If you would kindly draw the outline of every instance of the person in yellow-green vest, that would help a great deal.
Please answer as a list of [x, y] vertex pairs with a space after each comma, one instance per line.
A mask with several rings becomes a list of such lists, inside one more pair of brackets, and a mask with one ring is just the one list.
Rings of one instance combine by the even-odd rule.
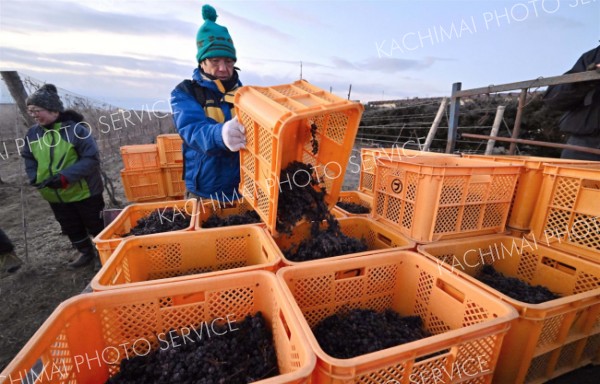
[[55, 86], [51, 84], [45, 84], [27, 98], [26, 102], [29, 113], [37, 123], [29, 129], [26, 136], [26, 144], [21, 154], [25, 161], [26, 171], [30, 184], [37, 187], [42, 197], [48, 201], [56, 219], [74, 247], [80, 252], [79, 257], [69, 263], [68, 268], [80, 268], [95, 261], [98, 267], [98, 257], [90, 237], [99, 234], [104, 227], [102, 217], [104, 207], [103, 188], [98, 147], [91, 133], [90, 127], [83, 120], [83, 116], [72, 110], [65, 110]]
[[215, 23], [217, 16], [215, 9], [209, 5], [203, 5], [202, 12], [204, 22], [197, 32], [196, 41], [196, 61], [198, 65], [195, 69], [191, 80], [185, 80], [176, 86], [171, 93], [171, 105], [175, 126], [183, 140], [184, 174], [187, 198], [204, 198], [222, 201], [232, 201], [242, 197], [237, 193], [240, 180], [239, 150], [245, 147], [244, 128], [235, 115], [233, 102], [235, 93], [241, 85], [235, 65], [237, 60], [235, 47], [227, 28]]

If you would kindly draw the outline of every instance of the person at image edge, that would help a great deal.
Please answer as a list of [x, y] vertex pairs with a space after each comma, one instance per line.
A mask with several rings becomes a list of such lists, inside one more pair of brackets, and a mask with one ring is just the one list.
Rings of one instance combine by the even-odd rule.
[[[561, 84], [549, 86], [544, 96], [544, 101], [547, 106], [553, 109], [565, 112], [561, 118], [559, 125], [561, 131], [570, 134], [567, 144], [600, 149], [600, 80]], [[573, 67], [564, 74], [576, 73], [588, 71], [595, 71], [600, 72], [600, 46], [582, 54]], [[600, 155], [565, 149], [561, 152], [561, 158], [584, 160], [600, 161]]]

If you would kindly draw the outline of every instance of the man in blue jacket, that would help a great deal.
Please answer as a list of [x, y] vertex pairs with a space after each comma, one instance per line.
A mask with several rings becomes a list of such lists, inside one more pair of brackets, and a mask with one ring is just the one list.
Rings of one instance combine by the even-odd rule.
[[235, 47], [226, 27], [216, 24], [217, 15], [215, 9], [209, 5], [203, 5], [202, 12], [205, 23], [199, 28], [196, 39], [198, 67], [194, 70], [192, 79], [181, 82], [171, 93], [171, 107], [176, 128], [183, 140], [184, 178], [188, 197], [213, 199], [221, 201], [231, 201], [240, 197], [237, 189], [240, 181], [239, 152], [245, 145], [244, 127], [238, 121], [234, 111], [233, 100], [235, 92], [241, 85], [235, 65], [237, 59]]

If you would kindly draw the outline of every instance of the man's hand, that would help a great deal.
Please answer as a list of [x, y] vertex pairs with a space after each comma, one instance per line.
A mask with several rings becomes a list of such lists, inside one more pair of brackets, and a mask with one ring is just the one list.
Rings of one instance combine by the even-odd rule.
[[56, 174], [48, 178], [38, 185], [37, 188], [40, 189], [47, 187], [53, 189], [57, 189], [66, 188], [67, 184], [68, 184], [66, 178], [60, 174]]
[[243, 125], [239, 123], [237, 116], [232, 119], [224, 123], [222, 129], [222, 135], [223, 141], [226, 147], [233, 152], [236, 152], [245, 147], [246, 142], [245, 133], [245, 129]]

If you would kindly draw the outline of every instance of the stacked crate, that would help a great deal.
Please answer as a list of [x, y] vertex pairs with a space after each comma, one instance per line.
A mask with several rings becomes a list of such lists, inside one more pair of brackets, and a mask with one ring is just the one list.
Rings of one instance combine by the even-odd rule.
[[[500, 355], [494, 382], [540, 383], [600, 359], [600, 271], [597, 264], [600, 260], [600, 233], [597, 221], [600, 216], [600, 164], [573, 160], [514, 156], [479, 156], [471, 155], [455, 158], [392, 157], [382, 152], [374, 155], [366, 151], [372, 160], [369, 168], [369, 158], [362, 160], [374, 174], [361, 174], [361, 189], [368, 193], [373, 179], [373, 217], [399, 231], [419, 244], [418, 251], [435, 260], [441, 270], [448, 270], [463, 279], [486, 290], [514, 307], [521, 314], [508, 333]], [[485, 264], [490, 264], [506, 276], [515, 278], [532, 285], [542, 284], [562, 297], [542, 304], [531, 305], [509, 298], [474, 278]], [[502, 234], [506, 229], [522, 237], [509, 237]], [[508, 249], [514, 254], [506, 259], [500, 254]]]
[[[568, 253], [529, 241], [524, 237], [516, 237], [504, 235], [490, 235], [465, 239], [449, 240], [419, 246], [419, 251], [436, 262], [440, 268], [440, 275], [455, 275], [468, 282], [485, 290], [515, 308], [519, 314], [519, 319], [512, 326], [506, 337], [498, 363], [498, 368], [494, 381], [500, 383], [543, 383], [549, 379], [600, 359], [600, 264], [594, 263], [574, 257]], [[561, 297], [538, 304], [531, 304], [513, 298], [479, 281], [475, 277], [485, 265], [492, 265], [499, 272], [509, 277], [518, 279], [532, 285], [542, 285]]]
[[121, 154], [124, 165], [121, 175], [127, 200], [131, 202], [141, 202], [158, 201], [168, 199], [182, 199], [185, 193], [185, 184], [183, 178], [182, 140], [178, 134], [163, 134], [156, 137], [157, 144], [130, 145], [121, 147]]
[[488, 160], [501, 163], [518, 164], [523, 165], [523, 171], [519, 177], [508, 219], [507, 226], [511, 229], [523, 233], [529, 232], [532, 217], [535, 206], [532, 202], [536, 202], [542, 188], [543, 174], [546, 165], [580, 165], [593, 164], [593, 162], [580, 160], [553, 158], [526, 156], [490, 156], [482, 155], [464, 154], [463, 157], [472, 159], [483, 160]]
[[179, 134], [163, 134], [157, 136], [156, 140], [161, 170], [164, 176], [167, 197], [172, 198], [182, 198], [185, 194], [185, 184], [183, 174], [183, 160], [182, 149], [183, 141]]
[[419, 243], [426, 243], [443, 239], [455, 238], [493, 233], [500, 233], [504, 231], [516, 183], [521, 171], [521, 165], [502, 164], [486, 161], [447, 157], [384, 158], [377, 159], [377, 172], [375, 183], [374, 210], [373, 214], [375, 218], [391, 226], [409, 238]]
[[130, 145], [121, 147], [120, 150], [124, 168], [121, 172], [121, 177], [124, 188], [125, 195], [128, 201], [133, 202], [155, 201], [165, 199], [166, 193], [162, 171], [160, 167], [157, 144], [145, 144], [143, 145]]

